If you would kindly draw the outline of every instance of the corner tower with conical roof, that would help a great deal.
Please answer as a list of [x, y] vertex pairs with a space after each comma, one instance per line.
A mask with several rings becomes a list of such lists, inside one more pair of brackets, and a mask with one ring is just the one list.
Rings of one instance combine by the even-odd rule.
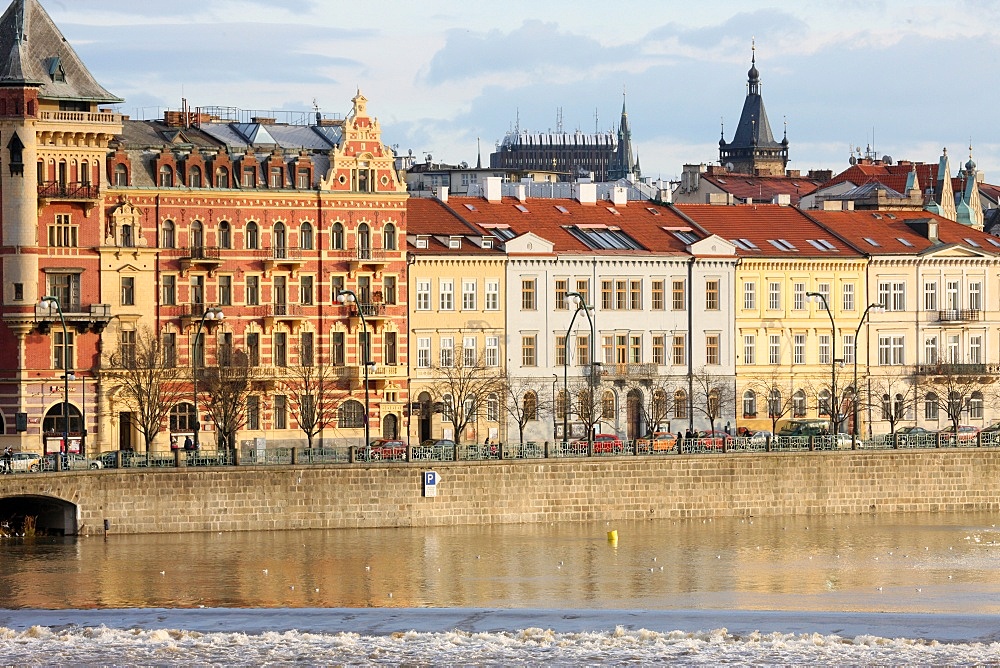
[[759, 73], [755, 64], [755, 48], [752, 48], [752, 64], [748, 74], [748, 90], [737, 129], [732, 142], [726, 143], [724, 135], [719, 142], [719, 163], [732, 172], [751, 175], [774, 176], [784, 175], [788, 159], [788, 144], [787, 132], [780, 143], [773, 138], [760, 91]]

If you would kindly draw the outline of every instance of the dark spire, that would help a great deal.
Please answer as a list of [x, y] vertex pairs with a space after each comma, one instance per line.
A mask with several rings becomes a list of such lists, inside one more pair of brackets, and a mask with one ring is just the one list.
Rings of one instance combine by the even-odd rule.
[[628, 121], [624, 88], [623, 90], [623, 103], [618, 134], [618, 143], [614, 163], [609, 168], [608, 173], [609, 179], [614, 180], [627, 177], [633, 173], [634, 160], [631, 144], [631, 133]]

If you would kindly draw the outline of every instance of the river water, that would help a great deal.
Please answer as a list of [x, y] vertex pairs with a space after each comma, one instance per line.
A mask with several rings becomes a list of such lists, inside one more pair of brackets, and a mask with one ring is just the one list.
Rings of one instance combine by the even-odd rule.
[[652, 664], [668, 660], [684, 664], [819, 664], [1000, 665], [1000, 516], [978, 513], [734, 519], [395, 529], [93, 537], [73, 539], [5, 539], [0, 545], [0, 664], [175, 664], [508, 665]]

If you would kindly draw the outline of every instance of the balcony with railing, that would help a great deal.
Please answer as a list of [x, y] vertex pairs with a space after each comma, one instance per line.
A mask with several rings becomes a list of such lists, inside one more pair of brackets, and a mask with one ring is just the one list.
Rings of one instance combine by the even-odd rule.
[[294, 269], [302, 266], [305, 262], [304, 255], [304, 249], [297, 247], [277, 246], [260, 249], [257, 253], [258, 259], [262, 260], [264, 264], [265, 270], [269, 271], [278, 266], [290, 267]]
[[657, 375], [657, 365], [645, 363], [617, 363], [615, 364], [604, 364], [600, 365], [596, 373], [606, 379], [614, 381], [623, 380], [623, 381], [644, 380], [655, 378]]
[[948, 310], [939, 310], [938, 315], [939, 321], [944, 322], [975, 322], [981, 320], [981, 310], [977, 309], [950, 309]]
[[[102, 331], [111, 320], [111, 306], [107, 304], [95, 304], [83, 305], [78, 302], [70, 302], [63, 307], [63, 314], [67, 327], [74, 329], [80, 333], [90, 331], [98, 333]], [[36, 304], [34, 317], [37, 330], [44, 334], [49, 332], [52, 327], [61, 328], [61, 322], [56, 309], [48, 309]]]
[[122, 125], [122, 114], [102, 112], [95, 113], [91, 112], [71, 111], [41, 111], [39, 114], [39, 120], [43, 123], [69, 123], [76, 124], [80, 123], [93, 124]]
[[192, 266], [205, 266], [216, 267], [222, 263], [222, 256], [220, 247], [209, 247], [198, 245], [185, 249], [185, 253], [181, 258], [181, 262], [182, 270], [186, 270]]
[[379, 266], [388, 264], [394, 259], [399, 257], [398, 251], [379, 248], [355, 247], [353, 248], [336, 250], [331, 253], [336, 259], [345, 260], [349, 262], [352, 268], [356, 268], [363, 265], [374, 265]]
[[386, 304], [379, 302], [357, 302], [349, 304], [350, 309], [349, 316], [353, 318], [357, 318], [363, 315], [367, 321], [382, 320], [388, 317], [386, 313]]
[[38, 197], [42, 200], [58, 200], [87, 201], [96, 200], [101, 197], [99, 185], [90, 183], [78, 182], [46, 181], [38, 184]]
[[915, 375], [922, 376], [960, 377], [967, 376], [995, 376], [1000, 373], [1000, 364], [990, 363], [936, 363], [934, 364], [918, 364], [915, 368]]

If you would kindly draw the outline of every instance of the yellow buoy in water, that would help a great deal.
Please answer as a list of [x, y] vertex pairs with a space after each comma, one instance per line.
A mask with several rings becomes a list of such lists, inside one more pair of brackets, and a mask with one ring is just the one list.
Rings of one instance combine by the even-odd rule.
[[609, 542], [613, 543], [617, 543], [618, 537], [617, 530], [612, 530], [607, 532], [607, 538]]

